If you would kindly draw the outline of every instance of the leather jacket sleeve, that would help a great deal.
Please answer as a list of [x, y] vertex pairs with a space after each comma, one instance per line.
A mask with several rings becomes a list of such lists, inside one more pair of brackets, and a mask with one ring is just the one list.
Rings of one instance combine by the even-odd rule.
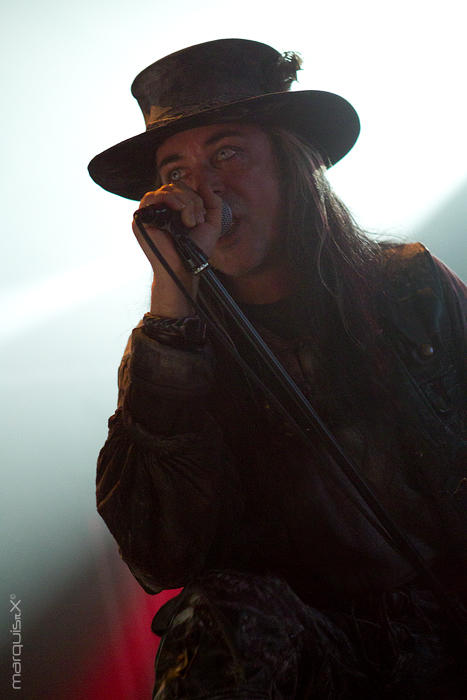
[[224, 447], [220, 428], [206, 410], [205, 402], [213, 380], [212, 358], [207, 350], [190, 351], [171, 348], [147, 337], [140, 326], [133, 331], [119, 370], [119, 408], [109, 422], [109, 436], [99, 455], [97, 474], [97, 508], [119, 545], [121, 555], [147, 592], [183, 586], [190, 577], [202, 569], [213, 543], [219, 546], [233, 519], [241, 510], [240, 495], [232, 459]]

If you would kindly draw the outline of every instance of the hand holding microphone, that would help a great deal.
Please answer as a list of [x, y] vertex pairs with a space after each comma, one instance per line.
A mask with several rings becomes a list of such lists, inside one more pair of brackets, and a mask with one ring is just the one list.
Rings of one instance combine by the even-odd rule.
[[[191, 272], [186, 268], [187, 249], [198, 249], [204, 261], [210, 256], [219, 238], [227, 233], [232, 225], [232, 213], [229, 206], [207, 185], [201, 186], [197, 192], [182, 183], [164, 185], [157, 190], [146, 194], [142, 199], [140, 209], [134, 213], [133, 230], [138, 241], [149, 260], [154, 271], [154, 278], [151, 301], [151, 313], [166, 317], [177, 318], [190, 315], [193, 311], [154, 251], [153, 244], [193, 298], [197, 295], [198, 280], [195, 274], [204, 268], [198, 263], [193, 264], [190, 259]], [[139, 224], [143, 224], [146, 235], [142, 234]]]
[[[184, 224], [182, 220], [180, 211], [177, 211], [164, 206], [160, 207], [153, 204], [137, 210], [134, 215], [141, 223], [152, 225], [159, 229], [168, 231], [176, 236], [185, 235], [189, 235], [189, 230]], [[228, 233], [231, 228], [233, 219], [230, 206], [223, 200], [222, 208], [220, 237]]]

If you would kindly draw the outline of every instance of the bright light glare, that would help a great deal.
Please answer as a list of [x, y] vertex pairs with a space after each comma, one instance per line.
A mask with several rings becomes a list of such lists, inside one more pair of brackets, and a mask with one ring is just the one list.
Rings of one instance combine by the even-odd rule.
[[[63, 272], [37, 284], [3, 295], [0, 299], [0, 343], [7, 341], [16, 333], [31, 330], [35, 327], [43, 324], [64, 311], [82, 304], [102, 294], [110, 292], [134, 280], [141, 279], [143, 268], [143, 258], [140, 266], [137, 264], [129, 265], [119, 252], [113, 252], [107, 257], [93, 260], [82, 266]], [[147, 264], [143, 270], [147, 275]]]

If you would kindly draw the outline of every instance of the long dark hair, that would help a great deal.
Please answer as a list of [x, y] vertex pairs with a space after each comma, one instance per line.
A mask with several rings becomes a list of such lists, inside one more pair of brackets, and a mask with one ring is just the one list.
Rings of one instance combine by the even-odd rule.
[[287, 232], [287, 250], [289, 261], [299, 283], [299, 293], [308, 312], [308, 332], [313, 338], [315, 361], [330, 390], [340, 392], [339, 404], [352, 396], [372, 393], [379, 386], [384, 369], [384, 362], [378, 347], [379, 328], [376, 304], [381, 268], [383, 246], [373, 239], [358, 226], [349, 211], [332, 190], [326, 176], [326, 165], [318, 151], [295, 135], [280, 128], [272, 127], [266, 129], [270, 136], [276, 157], [284, 193], [284, 228]]

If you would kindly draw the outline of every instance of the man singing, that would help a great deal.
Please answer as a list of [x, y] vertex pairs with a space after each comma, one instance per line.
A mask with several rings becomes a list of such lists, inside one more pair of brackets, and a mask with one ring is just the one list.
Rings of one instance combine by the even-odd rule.
[[[154, 271], [150, 310], [132, 334], [119, 371], [119, 403], [97, 466], [97, 505], [132, 573], [148, 593], [184, 586], [184, 591], [157, 614], [152, 627], [163, 636], [156, 663], [155, 699], [241, 699], [462, 698], [462, 641], [466, 574], [465, 307], [465, 286], [421, 245], [377, 244], [359, 228], [326, 181], [326, 169], [346, 155], [359, 135], [359, 119], [353, 107], [339, 95], [320, 91], [289, 91], [301, 59], [254, 41], [226, 39], [193, 46], [159, 60], [138, 75], [131, 88], [145, 116], [146, 131], [97, 155], [88, 166], [94, 180], [109, 191], [142, 202], [132, 228]], [[162, 211], [197, 245], [217, 277], [270, 348], [296, 389], [312, 406], [340, 448], [334, 452], [319, 429], [301, 423], [294, 403], [199, 271], [196, 275], [181, 254], [178, 238], [140, 213]], [[339, 449], [357, 470], [357, 484], [342, 468]]]

